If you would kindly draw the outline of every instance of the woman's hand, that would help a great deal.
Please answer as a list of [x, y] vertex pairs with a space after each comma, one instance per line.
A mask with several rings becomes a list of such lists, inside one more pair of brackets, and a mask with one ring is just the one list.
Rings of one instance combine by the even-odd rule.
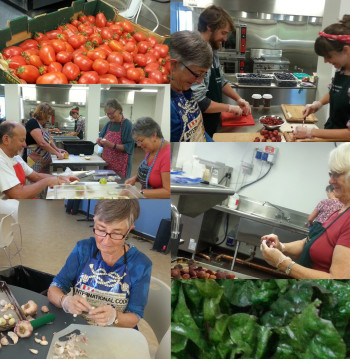
[[103, 146], [104, 147], [113, 148], [115, 144], [112, 142], [105, 139], [102, 139], [101, 142]]
[[137, 176], [134, 176], [130, 178], [125, 181], [125, 184], [135, 185], [137, 178]]
[[229, 113], [233, 113], [236, 116], [241, 116], [242, 114], [242, 109], [238, 106], [230, 105], [229, 103], [228, 107], [228, 111]]
[[96, 141], [97, 144], [102, 147], [104, 145], [100, 142], [102, 141], [102, 137], [99, 137]]
[[305, 118], [310, 114], [317, 112], [323, 105], [320, 101], [315, 101], [311, 104], [309, 104], [305, 105], [305, 106], [302, 113], [303, 118]]
[[284, 255], [281, 251], [277, 249], [272, 247], [268, 247], [266, 243], [266, 240], [262, 240], [261, 244], [260, 249], [264, 258], [266, 262], [272, 266], [277, 268], [278, 270], [279, 265], [286, 260], [290, 259], [290, 258]]
[[109, 305], [105, 305], [97, 308], [91, 309], [89, 312], [89, 316], [97, 325], [102, 326], [110, 325], [114, 323], [117, 314], [115, 309], [111, 306]]
[[57, 155], [56, 155], [58, 160], [63, 160], [64, 158], [63, 154], [59, 152], [58, 151]]
[[65, 182], [63, 183], [69, 183], [75, 181], [79, 181], [81, 180], [77, 177], [73, 176], [63, 176], [62, 175], [61, 180]]
[[68, 155], [68, 152], [66, 150], [62, 149], [58, 149], [59, 153], [63, 154], [67, 153]]
[[297, 126], [295, 129], [294, 134], [296, 138], [310, 138], [312, 137], [311, 133], [312, 129], [311, 127], [301, 126]]
[[243, 99], [239, 99], [237, 102], [240, 107], [242, 110], [242, 114], [245, 115], [249, 115], [251, 112], [250, 104], [246, 101]]
[[62, 303], [62, 307], [65, 312], [67, 313], [76, 314], [80, 314], [83, 312], [88, 312], [93, 309], [92, 308], [85, 298], [83, 296], [77, 295], [73, 295], [75, 296], [67, 296], [63, 299]]
[[284, 250], [284, 244], [280, 242], [278, 236], [274, 234], [270, 234], [261, 237], [261, 241], [265, 240], [266, 241], [266, 245], [270, 248], [275, 248], [281, 251], [282, 253]]

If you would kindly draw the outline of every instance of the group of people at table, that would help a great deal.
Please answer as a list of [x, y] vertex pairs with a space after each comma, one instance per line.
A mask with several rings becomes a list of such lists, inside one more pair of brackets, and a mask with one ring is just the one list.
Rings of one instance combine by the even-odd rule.
[[[179, 31], [171, 34], [171, 67], [172, 73], [171, 82], [171, 141], [202, 142], [211, 141], [219, 126], [222, 112], [228, 112], [238, 116], [251, 113], [249, 103], [241, 97], [229, 84], [225, 77], [220, 64], [217, 51], [220, 47], [221, 42], [226, 41], [229, 33], [235, 29], [233, 19], [221, 6], [212, 5], [202, 11], [198, 20], [198, 32], [190, 31]], [[315, 42], [314, 47], [316, 54], [324, 58], [324, 62], [332, 64], [336, 69], [335, 75], [329, 87], [329, 92], [318, 101], [306, 105], [303, 111], [303, 117], [316, 112], [324, 105], [329, 104], [329, 117], [323, 129], [297, 125], [294, 131], [295, 138], [316, 138], [350, 140], [350, 103], [349, 99], [350, 79], [350, 15], [344, 15], [343, 19], [338, 23], [327, 26], [319, 35]], [[223, 103], [223, 94], [235, 101], [237, 105]]]
[[[147, 198], [170, 198], [170, 143], [164, 139], [162, 132], [158, 123], [149, 117], [143, 117], [136, 120], [134, 124], [123, 116], [123, 109], [121, 105], [116, 99], [106, 101], [105, 110], [108, 121], [99, 134], [96, 143], [103, 148], [102, 157], [107, 164], [106, 169], [112, 170], [126, 179], [125, 184], [135, 185], [138, 181], [141, 187], [140, 192]], [[37, 106], [31, 118], [24, 126], [18, 122], [5, 121], [0, 124], [0, 170], [2, 174], [0, 178], [0, 198], [16, 198], [23, 199], [36, 197], [48, 187], [74, 181], [79, 179], [73, 176], [50, 176], [51, 155], [56, 155], [58, 160], [62, 160], [66, 151], [57, 147], [50, 133], [45, 128], [54, 112], [53, 108], [47, 103], [42, 103]], [[75, 107], [69, 113], [76, 122], [74, 134], [83, 139], [85, 127], [85, 121], [79, 114], [79, 108]], [[144, 159], [138, 167], [136, 176], [131, 176], [135, 144], [141, 148], [146, 154]]]

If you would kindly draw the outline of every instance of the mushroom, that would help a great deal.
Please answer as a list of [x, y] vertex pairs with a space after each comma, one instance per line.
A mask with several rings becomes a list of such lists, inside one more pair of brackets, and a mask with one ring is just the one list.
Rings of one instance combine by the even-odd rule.
[[33, 328], [29, 321], [18, 321], [14, 329], [14, 331], [20, 338], [24, 338], [28, 337], [32, 334], [33, 330]]
[[38, 309], [37, 305], [33, 300], [29, 300], [26, 304], [22, 305], [21, 307], [24, 312], [24, 313], [27, 317], [29, 315], [31, 316], [36, 314]]
[[42, 306], [41, 309], [41, 311], [45, 313], [49, 312], [49, 308], [46, 306]]

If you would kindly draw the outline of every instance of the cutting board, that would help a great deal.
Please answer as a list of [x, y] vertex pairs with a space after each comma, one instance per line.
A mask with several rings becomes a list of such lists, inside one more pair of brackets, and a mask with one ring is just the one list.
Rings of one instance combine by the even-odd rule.
[[253, 118], [252, 114], [251, 114], [244, 116], [235, 116], [234, 114], [227, 112], [222, 112], [221, 117], [221, 125], [222, 127], [235, 126], [248, 126], [255, 125], [255, 122]]
[[346, 139], [327, 139], [315, 137], [311, 138], [297, 139], [295, 139], [292, 131], [287, 131], [289, 132], [283, 132], [283, 135], [287, 143], [288, 142], [347, 142], [350, 140]]
[[[289, 122], [303, 122], [303, 118], [302, 114], [304, 107], [303, 105], [294, 105], [282, 104], [281, 106], [285, 117], [288, 123]], [[318, 121], [317, 117], [313, 114], [306, 116], [305, 123], [313, 123], [318, 122]]]
[[87, 355], [86, 358], [98, 359], [150, 359], [149, 348], [146, 338], [138, 331], [134, 329], [111, 327], [104, 327], [89, 325], [85, 325], [71, 324], [66, 328], [54, 334], [47, 357], [47, 359], [51, 359], [54, 354], [54, 344], [62, 337], [78, 329], [87, 339], [86, 344], [79, 342], [78, 344], [81, 349], [85, 350]]
[[[259, 134], [261, 133], [255, 132], [249, 132], [247, 133], [215, 133], [213, 136], [213, 140], [216, 142], [254, 142], [255, 137], [258, 137], [263, 140], [263, 136]], [[284, 134], [280, 133], [282, 136], [282, 141], [284, 141], [283, 135]]]

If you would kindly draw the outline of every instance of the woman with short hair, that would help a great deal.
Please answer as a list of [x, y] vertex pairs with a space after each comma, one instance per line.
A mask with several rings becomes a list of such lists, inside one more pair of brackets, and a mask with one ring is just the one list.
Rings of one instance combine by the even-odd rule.
[[102, 157], [107, 163], [106, 169], [113, 170], [118, 174], [126, 178], [129, 178], [131, 174], [132, 164], [132, 160], [134, 149], [134, 141], [131, 135], [132, 123], [123, 116], [123, 108], [117, 99], [109, 99], [105, 105], [105, 113], [109, 120], [103, 128], [99, 135], [99, 137], [96, 141], [98, 145], [103, 147]]
[[159, 125], [150, 117], [142, 117], [137, 120], [133, 126], [132, 131], [132, 135], [137, 145], [143, 149], [146, 153], [145, 158], [138, 167], [137, 174], [124, 183], [134, 185], [138, 181], [141, 185], [141, 193], [147, 198], [156, 198], [160, 199], [165, 198], [170, 198], [170, 143], [164, 139]]

